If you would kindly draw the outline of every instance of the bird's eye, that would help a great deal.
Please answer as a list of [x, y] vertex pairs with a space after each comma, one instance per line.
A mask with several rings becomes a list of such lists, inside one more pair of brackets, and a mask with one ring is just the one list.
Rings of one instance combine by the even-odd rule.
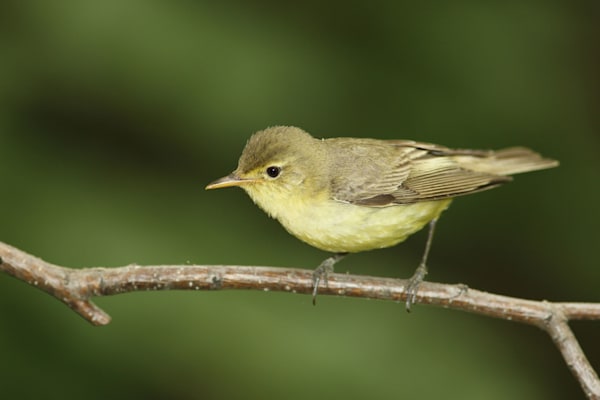
[[274, 178], [278, 177], [281, 171], [281, 168], [276, 166], [269, 166], [268, 168], [267, 166], [266, 172], [269, 177]]

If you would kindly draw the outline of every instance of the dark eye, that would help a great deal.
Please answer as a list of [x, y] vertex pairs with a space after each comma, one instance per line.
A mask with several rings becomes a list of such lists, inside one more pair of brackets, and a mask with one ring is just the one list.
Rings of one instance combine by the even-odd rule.
[[274, 178], [278, 177], [281, 171], [281, 168], [276, 166], [269, 166], [268, 168], [267, 166], [266, 172], [269, 177]]

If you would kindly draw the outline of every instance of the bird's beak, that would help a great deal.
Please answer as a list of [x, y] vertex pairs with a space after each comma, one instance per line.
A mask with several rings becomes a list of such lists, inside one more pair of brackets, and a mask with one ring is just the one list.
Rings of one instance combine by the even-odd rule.
[[248, 183], [256, 181], [253, 179], [248, 179], [240, 178], [233, 173], [226, 176], [216, 180], [212, 182], [205, 187], [206, 190], [237, 186], [241, 186]]

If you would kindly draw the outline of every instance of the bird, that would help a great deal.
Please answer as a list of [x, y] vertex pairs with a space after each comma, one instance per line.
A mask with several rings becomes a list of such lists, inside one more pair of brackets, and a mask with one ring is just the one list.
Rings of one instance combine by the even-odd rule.
[[348, 254], [394, 246], [429, 224], [429, 232], [421, 261], [405, 288], [407, 311], [415, 301], [418, 288], [427, 273], [427, 261], [437, 220], [455, 197], [479, 192], [500, 186], [512, 180], [511, 175], [555, 167], [560, 163], [524, 147], [512, 147], [496, 150], [454, 149], [439, 145], [411, 140], [388, 140], [346, 137], [334, 138], [316, 138], [300, 128], [292, 126], [273, 126], [254, 133], [247, 142], [233, 172], [208, 184], [206, 190], [237, 186], [243, 189], [255, 203], [271, 217], [279, 221], [288, 232], [305, 243], [333, 254], [322, 262], [313, 272], [313, 304], [315, 303], [320, 281], [327, 283], [327, 276], [334, 271], [334, 265]]

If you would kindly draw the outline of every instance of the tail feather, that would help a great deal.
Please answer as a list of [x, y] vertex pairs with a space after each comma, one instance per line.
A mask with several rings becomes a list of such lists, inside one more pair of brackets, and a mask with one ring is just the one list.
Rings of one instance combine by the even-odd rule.
[[498, 175], [510, 175], [556, 167], [560, 164], [558, 161], [542, 157], [541, 155], [525, 147], [512, 147], [490, 152], [485, 156], [481, 157], [471, 156], [457, 156], [453, 157], [456, 162], [464, 168], [478, 172], [487, 173]]

